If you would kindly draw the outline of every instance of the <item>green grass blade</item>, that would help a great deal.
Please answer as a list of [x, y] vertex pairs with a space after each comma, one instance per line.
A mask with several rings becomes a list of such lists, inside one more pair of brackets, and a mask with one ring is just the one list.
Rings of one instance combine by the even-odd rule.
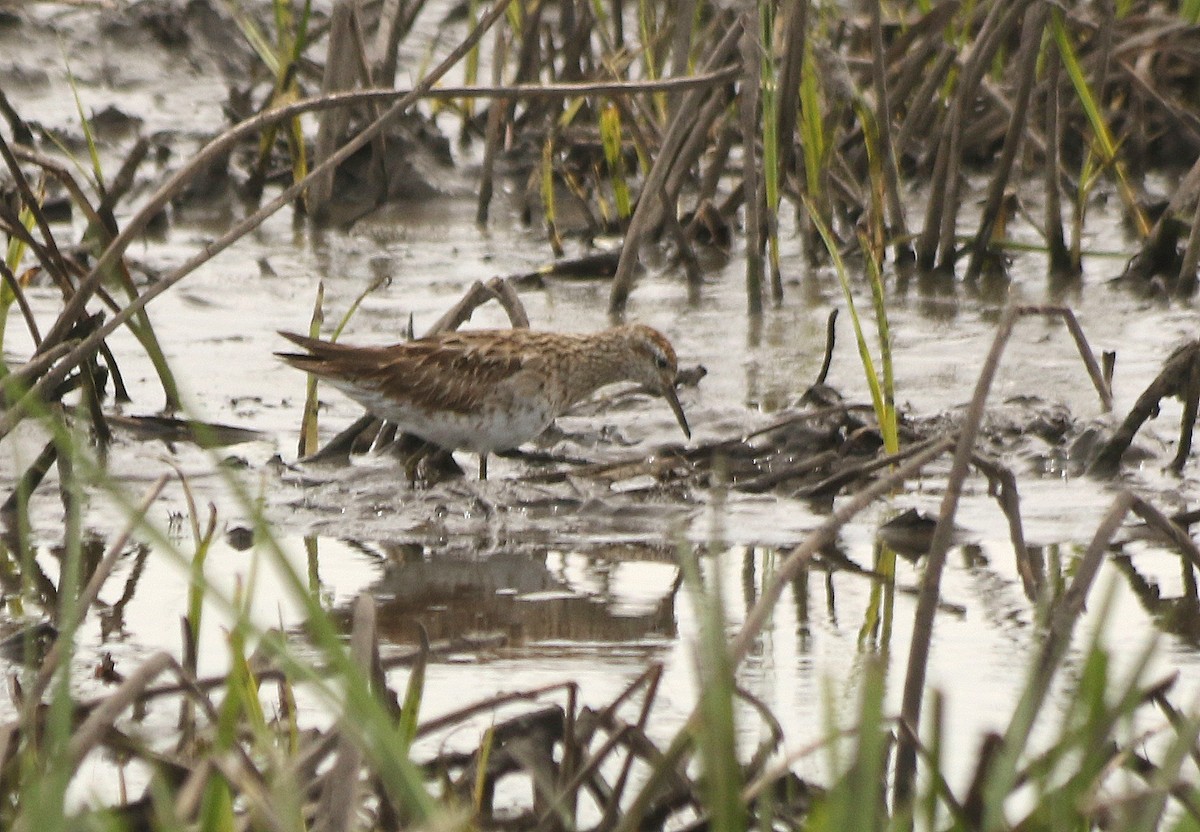
[[554, 182], [554, 138], [552, 133], [544, 142], [541, 163], [541, 192], [544, 216], [547, 232], [552, 250], [556, 256], [561, 256], [564, 252], [556, 221], [556, 200]]
[[[0, 354], [2, 356], [9, 310], [17, 298], [16, 294], [6, 281], [0, 281]], [[10, 237], [6, 252], [5, 263], [11, 273], [16, 273], [25, 254], [27, 245], [19, 236], [14, 235]], [[36, 222], [35, 214], [29, 206], [22, 206], [17, 219], [27, 231], [31, 232]], [[0, 361], [0, 373], [5, 366]], [[39, 194], [39, 199], [44, 199], [44, 194]]]
[[284, 63], [280, 58], [275, 49], [255, 22], [246, 12], [237, 0], [226, 0], [225, 4], [243, 36], [275, 78], [279, 78], [284, 68]]
[[821, 181], [827, 153], [826, 142], [826, 131], [822, 110], [820, 88], [817, 69], [810, 44], [806, 46], [800, 88], [802, 146], [807, 190], [810, 197], [817, 205], [822, 203], [822, 190]]
[[824, 222], [816, 212], [812, 199], [806, 194], [803, 201], [809, 213], [810, 218], [822, 239], [833, 263], [853, 325], [860, 357], [877, 419], [881, 427], [889, 417], [881, 384], [872, 359], [855, 305], [845, 265], [832, 234]]
[[425, 682], [429, 644], [427, 632], [422, 627], [420, 633], [422, 650], [410, 670], [399, 723], [399, 732], [402, 744], [401, 752], [407, 754], [412, 742], [416, 735]]
[[881, 366], [883, 375], [882, 386], [883, 409], [879, 422], [885, 449], [889, 454], [897, 453], [900, 448], [898, 429], [898, 418], [895, 403], [895, 386], [890, 333], [882, 276], [878, 260], [871, 250], [864, 247], [867, 252], [868, 280], [871, 289], [878, 333]]
[[616, 204], [618, 217], [622, 221], [627, 221], [632, 213], [632, 202], [627, 181], [625, 164], [622, 149], [622, 133], [620, 111], [613, 102], [608, 102], [600, 112], [600, 131], [603, 149]]
[[1117, 178], [1119, 191], [1143, 238], [1149, 237], [1150, 225], [1138, 202], [1123, 165], [1118, 157], [1117, 146], [1099, 105], [1087, 81], [1084, 71], [1076, 54], [1063, 20], [1061, 9], [1053, 7], [1050, 16], [1050, 27], [1062, 60], [1090, 125], [1099, 154], [1106, 166], [1111, 166]]
[[[307, 378], [305, 400], [303, 405], [298, 455], [302, 458], [309, 456], [317, 451], [319, 443], [319, 432], [318, 423], [319, 419], [318, 382], [314, 375], [309, 374]], [[309, 327], [309, 337], [319, 337], [324, 317], [323, 306], [324, 284], [322, 280], [318, 284], [317, 294]], [[340, 326], [331, 339], [335, 341], [340, 333]], [[343, 318], [343, 324], [349, 318]]]
[[703, 769], [704, 788], [703, 792], [710, 828], [724, 832], [746, 832], [748, 821], [746, 807], [741, 797], [743, 777], [736, 753], [736, 737], [734, 707], [735, 682], [734, 669], [725, 636], [725, 615], [721, 596], [720, 565], [714, 562], [712, 584], [707, 586], [701, 573], [696, 550], [681, 546], [679, 557], [692, 600], [696, 609], [699, 628], [695, 660], [700, 692], [700, 720], [693, 734]]

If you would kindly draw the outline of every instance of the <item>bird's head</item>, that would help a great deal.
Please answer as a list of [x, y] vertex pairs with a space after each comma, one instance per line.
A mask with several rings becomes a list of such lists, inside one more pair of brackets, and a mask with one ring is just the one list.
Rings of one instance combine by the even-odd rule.
[[635, 357], [631, 368], [631, 379], [656, 391], [666, 399], [686, 437], [691, 438], [690, 429], [675, 389], [678, 367], [676, 354], [671, 344], [663, 334], [648, 326], [637, 324], [628, 326], [630, 347]]

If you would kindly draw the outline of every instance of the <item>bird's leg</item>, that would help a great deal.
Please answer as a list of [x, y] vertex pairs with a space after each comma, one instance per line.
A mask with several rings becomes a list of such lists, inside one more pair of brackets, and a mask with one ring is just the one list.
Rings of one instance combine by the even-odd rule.
[[428, 454], [428, 447], [424, 444], [408, 455], [404, 462], [405, 474], [410, 487], [416, 487], [419, 474], [419, 468], [422, 461]]
[[[406, 452], [404, 458], [405, 473], [410, 486], [415, 486], [426, 481], [426, 476], [423, 475], [422, 468], [440, 449], [436, 446], [426, 441], [406, 434], [406, 438], [413, 440]], [[428, 474], [428, 469], [423, 473]]]
[[487, 478], [487, 454], [482, 452], [479, 456], [479, 460], [478, 479], [484, 482]]

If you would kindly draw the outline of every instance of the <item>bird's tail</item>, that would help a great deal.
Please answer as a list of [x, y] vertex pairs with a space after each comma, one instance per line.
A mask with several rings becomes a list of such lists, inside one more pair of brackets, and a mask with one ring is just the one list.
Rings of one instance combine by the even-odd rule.
[[305, 353], [275, 352], [276, 356], [295, 368], [319, 375], [328, 369], [328, 364], [354, 348], [286, 331], [279, 331], [280, 335], [309, 352]]

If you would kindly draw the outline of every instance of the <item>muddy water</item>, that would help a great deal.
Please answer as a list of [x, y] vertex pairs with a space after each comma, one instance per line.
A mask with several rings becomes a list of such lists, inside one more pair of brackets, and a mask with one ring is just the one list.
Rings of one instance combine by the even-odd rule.
[[[411, 644], [420, 621], [435, 639], [502, 632], [508, 646], [458, 652], [429, 668], [425, 706], [430, 717], [495, 692], [575, 678], [589, 703], [605, 704], [655, 659], [667, 667], [653, 731], [667, 737], [694, 702], [690, 641], [697, 626], [674, 559], [678, 546], [707, 546], [706, 571], [722, 587], [734, 628], [781, 556], [825, 516], [819, 508], [787, 496], [719, 495], [705, 488], [662, 496], [636, 477], [609, 487], [583, 481], [553, 488], [522, 481], [528, 462], [496, 459], [488, 483], [460, 482], [413, 491], [394, 459], [373, 455], [345, 468], [282, 466], [293, 461], [305, 379], [273, 358], [278, 329], [306, 329], [319, 284], [324, 284], [326, 319], [335, 321], [378, 273], [391, 281], [366, 299], [343, 338], [350, 343], [397, 341], [411, 317], [420, 332], [478, 279], [533, 270], [550, 258], [542, 232], [521, 226], [514, 198], [499, 197], [488, 229], [476, 228], [468, 157], [459, 173], [447, 176], [445, 197], [382, 212], [345, 231], [315, 232], [283, 213], [151, 305], [150, 312], [194, 417], [260, 431], [256, 441], [213, 452], [120, 436], [107, 467], [132, 500], [172, 464], [186, 473], [199, 506], [214, 503], [222, 532], [205, 570], [219, 586], [247, 588], [258, 624], [286, 627], [302, 645], [302, 619], [292, 590], [260, 548], [240, 549], [251, 515], [225, 479], [229, 471], [263, 505], [302, 584], [340, 611], [364, 590], [378, 598], [382, 630], [391, 645]], [[786, 302], [753, 325], [744, 312], [742, 260], [706, 263], [703, 286], [689, 288], [680, 270], [654, 260], [633, 294], [628, 317], [660, 328], [673, 339], [684, 366], [705, 365], [709, 375], [682, 396], [697, 442], [734, 436], [766, 424], [796, 402], [818, 372], [828, 310], [843, 303], [832, 275], [807, 271], [795, 238], [784, 239]], [[927, 416], [954, 409], [969, 397], [994, 330], [998, 302], [1068, 302], [1096, 349], [1117, 351], [1116, 411], [1123, 414], [1179, 340], [1194, 336], [1195, 311], [1138, 299], [1104, 285], [1121, 268], [1121, 259], [1090, 258], [1081, 288], [1064, 296], [1047, 285], [1039, 258], [1024, 255], [1013, 263], [1012, 282], [986, 298], [957, 284], [944, 291], [893, 284], [890, 301], [898, 399], [906, 413]], [[1034, 609], [1021, 590], [1003, 517], [979, 478], [972, 478], [959, 515], [961, 545], [951, 552], [928, 680], [947, 692], [950, 758], [969, 759], [983, 730], [1002, 728], [1037, 642]], [[897, 709], [921, 563], [900, 562], [890, 640], [859, 638], [874, 584], [854, 571], [813, 568], [785, 596], [741, 675], [745, 685], [774, 708], [793, 748], [810, 744], [825, 734], [827, 713], [849, 720], [857, 680], [869, 655], [888, 655], [892, 711]], [[89, 618], [79, 635], [80, 680], [106, 651], [126, 670], [153, 649], [179, 650], [179, 620], [186, 606], [187, 503], [176, 480], [150, 512], [184, 557], [151, 540], [133, 546], [101, 596], [110, 608]], [[1108, 639], [1119, 667], [1153, 637], [1162, 639], [1155, 672], [1181, 671], [1182, 703], [1200, 686], [1200, 631], [1171, 615], [1169, 602], [1185, 594], [1178, 557], [1150, 542], [1124, 545], [1097, 582], [1115, 599]], [[1027, 539], [1066, 565], [1086, 544], [1114, 494], [1110, 487], [1045, 469], [1025, 444], [1004, 458], [1019, 475]], [[1099, 404], [1062, 324], [1033, 318], [1018, 325], [991, 402], [1021, 395], [1063, 405], [1080, 423], [1100, 416]], [[565, 416], [540, 446], [560, 455], [598, 460], [639, 458], [680, 437], [663, 402], [638, 398]], [[1167, 512], [1196, 505], [1196, 462], [1178, 480], [1160, 472], [1172, 455], [1179, 408], [1171, 403], [1139, 439], [1152, 456], [1126, 480]], [[606, 325], [607, 284], [563, 279], [522, 295], [535, 327], [585, 331]], [[841, 555], [869, 569], [878, 525], [906, 508], [937, 512], [943, 481], [938, 470], [851, 523], [837, 543]], [[152, 269], [168, 270], [225, 227], [221, 220], [184, 219], [163, 239], [130, 252]], [[112, 340], [134, 400], [126, 413], [152, 414], [162, 401], [149, 366], [124, 332]], [[32, 505], [41, 566], [54, 577], [63, 516], [51, 482]], [[868, 399], [845, 315], [829, 382], [857, 402]], [[19, 111], [71, 123], [60, 80], [12, 96]], [[89, 503], [85, 526], [103, 544], [125, 523], [112, 498], [98, 492]], [[4, 447], [0, 477], [5, 493], [40, 445], [30, 431]], [[201, 671], [223, 670], [223, 611], [212, 608], [201, 643]], [[327, 390], [321, 417], [325, 437], [358, 418], [357, 406]], [[1091, 245], [1108, 250], [1131, 250], [1123, 230], [1093, 217]], [[47, 325], [57, 308], [52, 289], [30, 293], [38, 318]], [[505, 325], [499, 308], [484, 307], [470, 326]], [[7, 349], [19, 356], [27, 349], [15, 317]], [[761, 731], [747, 710], [742, 729], [748, 748]], [[307, 701], [304, 714], [317, 724], [329, 718], [319, 702]], [[801, 774], [821, 771], [821, 757], [801, 759]], [[91, 788], [103, 789], [111, 774], [98, 765]], [[92, 78], [97, 97], [112, 88]]]

